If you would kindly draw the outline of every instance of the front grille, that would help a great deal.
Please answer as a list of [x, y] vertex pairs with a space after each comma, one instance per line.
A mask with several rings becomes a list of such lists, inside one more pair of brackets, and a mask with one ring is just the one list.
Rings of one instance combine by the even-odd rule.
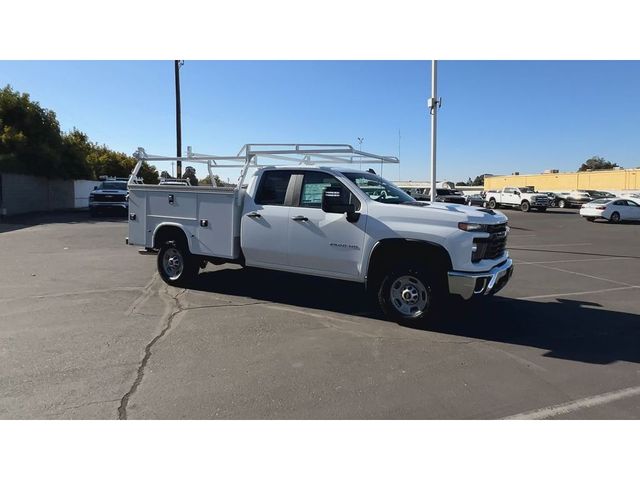
[[476, 251], [472, 253], [472, 261], [477, 262], [484, 259], [495, 259], [501, 257], [506, 249], [507, 237], [507, 226], [506, 222], [501, 224], [493, 225], [487, 225], [487, 230], [490, 236], [486, 238], [478, 238], [474, 239], [474, 244], [476, 247]]
[[126, 201], [126, 194], [109, 194], [95, 193], [93, 196], [93, 200], [96, 202], [122, 202]]

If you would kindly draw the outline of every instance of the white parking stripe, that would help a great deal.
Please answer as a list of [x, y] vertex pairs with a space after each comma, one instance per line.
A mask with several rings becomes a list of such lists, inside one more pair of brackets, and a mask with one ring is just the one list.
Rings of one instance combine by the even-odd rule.
[[[509, 242], [508, 248], [531, 247], [557, 247], [580, 246], [588, 246], [593, 244], [591, 243], [582, 243], [560, 244], [539, 244], [517, 245], [513, 245]], [[580, 252], [575, 252], [578, 253]]]
[[634, 260], [640, 260], [640, 258], [618, 257], [613, 256], [607, 258], [585, 259], [569, 259], [563, 260], [541, 261], [535, 261], [529, 262], [525, 261], [519, 262], [514, 262], [515, 265], [532, 265], [545, 264], [582, 262], [597, 262], [601, 261], [622, 260], [627, 260], [625, 261]]
[[628, 287], [634, 287], [636, 286], [628, 283], [612, 280], [592, 275], [581, 273], [559, 268], [546, 265], [538, 264], [534, 264], [534, 266], [538, 267], [572, 274], [576, 275], [608, 282], [621, 285], [624, 285]]
[[603, 293], [607, 292], [627, 290], [640, 288], [640, 286], [630, 286], [628, 287], [621, 287], [606, 289], [579, 292], [561, 293], [549, 294], [532, 296], [522, 297], [518, 297], [519, 300], [529, 300], [549, 298], [555, 298], [569, 296], [575, 296], [582, 295]]
[[637, 386], [624, 389], [593, 396], [569, 402], [522, 413], [503, 418], [509, 420], [525, 420], [546, 419], [574, 412], [580, 410], [606, 404], [626, 398], [640, 395], [640, 386]]

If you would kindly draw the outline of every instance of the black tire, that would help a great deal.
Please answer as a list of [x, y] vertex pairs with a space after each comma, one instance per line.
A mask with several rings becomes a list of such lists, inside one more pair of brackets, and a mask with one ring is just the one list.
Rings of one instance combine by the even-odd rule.
[[609, 222], [612, 223], [618, 223], [622, 220], [621, 219], [619, 212], [616, 211], [612, 213], [609, 219]]
[[540, 212], [544, 212], [542, 213], [546, 212], [547, 208], [548, 207], [538, 207], [538, 209], [536, 209]]
[[567, 206], [567, 202], [563, 199], [559, 199], [557, 202], [557, 206], [560, 208], [566, 208]]
[[491, 209], [495, 209], [497, 205], [497, 204], [494, 198], [491, 198], [488, 203], [488, 207]]
[[522, 201], [520, 208], [522, 212], [529, 212], [531, 207], [529, 202], [525, 200], [526, 201]]
[[157, 268], [160, 275], [164, 282], [172, 286], [183, 287], [188, 287], [195, 279], [199, 270], [199, 263], [196, 257], [191, 254], [188, 248], [183, 241], [170, 240], [164, 243], [161, 247], [157, 256]]
[[433, 318], [434, 303], [444, 298], [444, 292], [440, 281], [423, 267], [404, 264], [394, 267], [384, 275], [378, 289], [377, 296], [378, 304], [386, 317], [395, 320], [402, 325], [420, 327]]

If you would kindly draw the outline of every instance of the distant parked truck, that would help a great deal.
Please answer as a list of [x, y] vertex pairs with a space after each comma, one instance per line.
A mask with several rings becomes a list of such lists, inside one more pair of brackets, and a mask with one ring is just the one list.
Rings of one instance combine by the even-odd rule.
[[538, 193], [531, 187], [506, 187], [501, 190], [487, 192], [485, 197], [488, 203], [488, 207], [492, 209], [502, 206], [518, 207], [524, 212], [529, 212], [532, 208], [544, 213], [549, 206], [549, 197], [544, 194]]

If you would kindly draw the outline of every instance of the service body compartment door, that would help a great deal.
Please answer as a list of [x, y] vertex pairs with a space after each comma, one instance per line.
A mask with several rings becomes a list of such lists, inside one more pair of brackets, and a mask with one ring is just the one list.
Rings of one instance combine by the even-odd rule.
[[287, 234], [289, 225], [290, 198], [292, 190], [292, 171], [274, 170], [264, 170], [261, 176], [255, 198], [245, 195], [244, 208], [241, 220], [241, 246], [247, 265], [262, 267], [286, 267], [288, 262], [287, 243]]
[[128, 213], [129, 217], [128, 222], [128, 242], [129, 244], [143, 247], [151, 245], [146, 245], [146, 191], [137, 189], [134, 187], [129, 187], [129, 204]]
[[241, 208], [237, 204], [237, 196], [240, 192], [229, 190], [217, 190], [213, 189], [209, 191], [198, 191], [197, 196], [197, 217], [198, 221], [197, 232], [197, 238], [193, 243], [193, 252], [204, 256], [219, 257], [233, 259], [238, 257], [238, 244], [239, 228], [237, 228], [237, 210]]

